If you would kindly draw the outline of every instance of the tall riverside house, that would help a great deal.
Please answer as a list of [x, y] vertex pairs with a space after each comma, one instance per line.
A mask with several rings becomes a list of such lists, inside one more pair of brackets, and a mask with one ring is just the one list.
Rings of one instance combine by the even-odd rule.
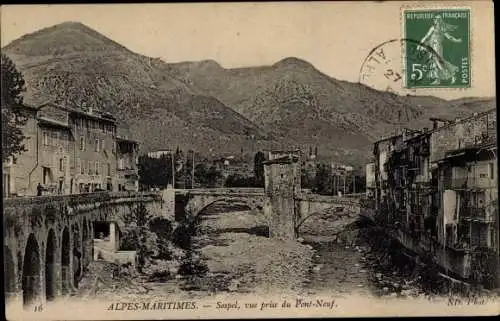
[[126, 135], [120, 133], [120, 135], [116, 137], [117, 149], [117, 171], [116, 182], [118, 190], [134, 191], [138, 191], [139, 187], [138, 174], [138, 142], [133, 140]]
[[73, 183], [76, 193], [94, 192], [96, 189], [113, 190], [118, 190], [113, 185], [116, 175], [117, 146], [116, 139], [116, 119], [109, 114], [103, 115], [96, 113], [91, 110], [83, 111], [72, 109], [67, 109], [71, 115], [72, 123], [72, 128], [74, 135], [74, 158]]
[[[92, 192], [100, 190], [118, 191], [117, 179], [118, 155], [122, 158], [137, 151], [137, 144], [130, 152], [126, 149], [118, 153], [118, 138], [116, 132], [116, 121], [114, 117], [108, 114], [103, 114], [91, 109], [82, 110], [50, 103], [34, 106], [24, 106], [28, 113], [28, 120], [23, 128], [23, 133], [27, 137], [23, 142], [27, 150], [9, 162], [3, 164], [4, 174], [3, 180], [4, 192], [4, 197], [37, 195], [37, 187], [40, 183], [43, 188], [43, 195], [59, 195]], [[137, 180], [137, 167], [134, 172]]]
[[406, 131], [375, 143], [374, 150], [375, 191], [377, 219], [391, 229], [404, 246], [417, 253], [432, 253], [447, 273], [458, 278], [467, 279], [489, 286], [498, 285], [498, 275], [497, 270], [499, 257], [498, 234], [498, 192], [496, 130], [496, 108], [462, 120], [434, 122], [433, 128], [420, 131]]

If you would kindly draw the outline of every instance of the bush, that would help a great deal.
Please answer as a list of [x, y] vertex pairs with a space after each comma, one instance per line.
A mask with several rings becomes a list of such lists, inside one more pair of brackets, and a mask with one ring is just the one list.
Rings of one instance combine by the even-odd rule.
[[196, 232], [196, 222], [191, 222], [185, 221], [178, 226], [174, 231], [172, 240], [174, 245], [184, 250], [190, 250], [192, 245], [192, 236], [194, 236]]
[[208, 268], [206, 264], [198, 257], [194, 257], [192, 251], [189, 251], [180, 266], [178, 272], [180, 275], [187, 276], [203, 276], [208, 272]]
[[165, 270], [161, 270], [163, 271], [155, 271], [149, 276], [148, 277], [148, 282], [165, 282], [172, 278], [171, 277], [169, 271]]

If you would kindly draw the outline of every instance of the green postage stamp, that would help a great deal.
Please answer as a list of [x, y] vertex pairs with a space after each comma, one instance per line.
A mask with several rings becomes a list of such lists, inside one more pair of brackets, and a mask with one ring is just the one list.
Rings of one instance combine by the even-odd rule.
[[403, 55], [405, 75], [405, 84], [407, 88], [467, 88], [471, 86], [470, 28], [470, 9], [465, 8], [451, 9], [403, 9], [404, 28]]

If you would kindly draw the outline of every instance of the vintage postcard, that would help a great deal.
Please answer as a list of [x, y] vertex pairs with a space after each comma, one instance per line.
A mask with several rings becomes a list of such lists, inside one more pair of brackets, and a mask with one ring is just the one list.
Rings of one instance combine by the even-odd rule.
[[420, 316], [499, 315], [500, 289], [497, 141], [493, 2], [487, 1], [348, 1], [344, 2], [282, 2], [55, 5], [1, 6], [1, 41], [3, 244], [5, 310], [7, 320], [101, 320]]

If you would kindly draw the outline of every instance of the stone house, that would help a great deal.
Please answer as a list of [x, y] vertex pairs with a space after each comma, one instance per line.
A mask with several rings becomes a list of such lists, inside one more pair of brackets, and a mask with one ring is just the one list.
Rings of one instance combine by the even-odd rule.
[[[116, 120], [112, 115], [100, 113], [91, 109], [83, 110], [51, 103], [45, 103], [35, 106], [27, 104], [24, 107], [27, 115], [27, 121], [22, 130], [26, 138], [23, 142], [27, 150], [3, 165], [3, 179], [4, 197], [37, 195], [37, 184], [43, 185], [43, 195], [70, 194], [92, 192], [98, 190], [118, 190], [117, 179], [118, 156], [116, 128]], [[134, 157], [137, 146], [121, 153], [121, 157], [126, 157], [130, 153]], [[133, 169], [137, 175], [137, 168]]]

